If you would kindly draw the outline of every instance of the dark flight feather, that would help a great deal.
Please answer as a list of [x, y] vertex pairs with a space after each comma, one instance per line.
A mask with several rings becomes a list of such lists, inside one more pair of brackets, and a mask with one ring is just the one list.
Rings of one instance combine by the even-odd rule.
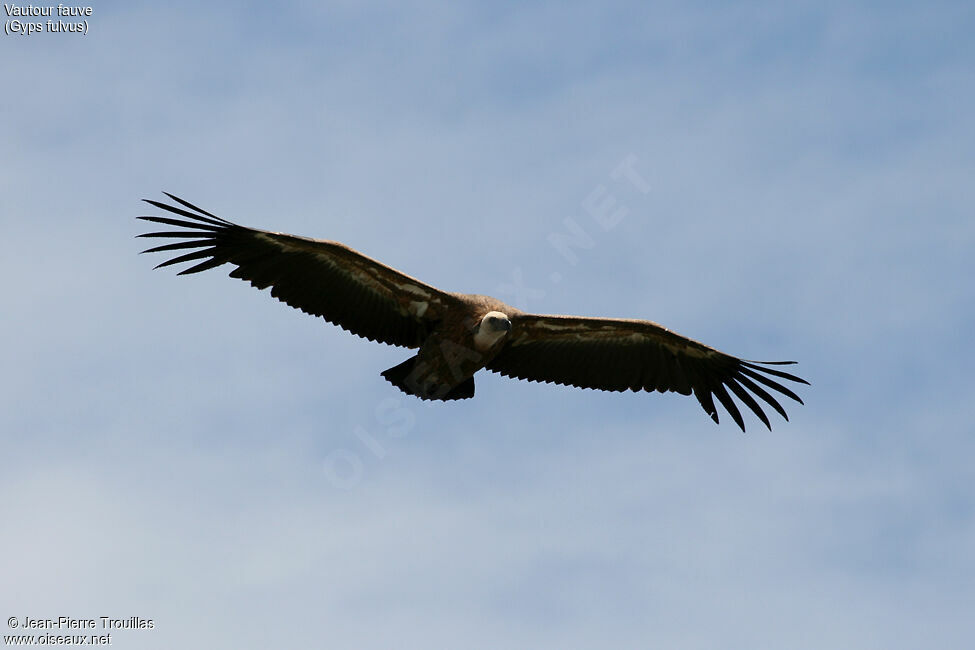
[[[166, 194], [181, 207], [147, 199], [147, 203], [183, 218], [143, 216], [139, 219], [187, 230], [145, 233], [139, 237], [194, 238], [188, 242], [177, 242], [148, 249], [142, 252], [166, 252], [186, 248], [202, 249], [172, 257], [157, 266], [162, 267], [198, 260], [204, 260], [181, 271], [180, 275], [196, 273], [227, 264], [233, 265], [231, 276], [247, 280], [260, 289], [271, 287], [273, 296], [289, 305], [325, 319], [367, 339], [410, 348], [419, 347], [435, 324], [442, 305], [450, 302], [453, 297], [335, 242], [298, 237], [240, 226], [215, 216], [179, 198]], [[422, 317], [410, 311], [410, 301], [429, 303]], [[405, 293], [402, 287], [408, 287], [412, 293]]]
[[[506, 376], [531, 381], [545, 382], [604, 390], [621, 390], [693, 393], [706, 412], [718, 423], [718, 416], [713, 397], [717, 399], [740, 428], [745, 429], [743, 417], [728, 389], [770, 429], [771, 425], [762, 407], [749, 391], [786, 417], [784, 409], [770, 394], [755, 383], [752, 378], [802, 404], [801, 399], [791, 390], [761, 373], [803, 384], [809, 383], [794, 375], [766, 366], [790, 364], [794, 362], [755, 362], [742, 360], [672, 332], [651, 321], [524, 314], [512, 317], [512, 333], [504, 349], [485, 368]], [[596, 343], [615, 350], [614, 354], [592, 354]], [[637, 378], [626, 383], [622, 378]]]

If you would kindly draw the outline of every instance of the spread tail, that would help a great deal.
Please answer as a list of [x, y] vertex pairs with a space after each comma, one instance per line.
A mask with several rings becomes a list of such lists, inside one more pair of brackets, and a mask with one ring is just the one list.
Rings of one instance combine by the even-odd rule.
[[399, 364], [380, 373], [385, 379], [405, 393], [416, 396], [425, 400], [440, 400], [444, 401], [473, 398], [475, 392], [475, 385], [473, 376], [454, 386], [438, 383], [422, 373], [423, 367], [417, 365], [417, 355]]

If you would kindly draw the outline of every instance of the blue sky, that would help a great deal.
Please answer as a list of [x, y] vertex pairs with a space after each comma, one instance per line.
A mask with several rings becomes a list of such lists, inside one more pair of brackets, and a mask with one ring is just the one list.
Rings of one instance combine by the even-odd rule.
[[[13, 617], [153, 617], [155, 630], [118, 632], [117, 646], [351, 647], [961, 648], [975, 635], [975, 496], [972, 359], [975, 135], [975, 12], [968, 3], [520, 3], [346, 4], [98, 3], [87, 33], [0, 37], [5, 73], [0, 191], [0, 271], [8, 279], [0, 328], [0, 426], [4, 457], [0, 613]], [[479, 375], [475, 400], [430, 407], [396, 392], [378, 374], [410, 353], [366, 342], [275, 302], [220, 270], [182, 279], [139, 252], [141, 198], [160, 198], [164, 189], [243, 224], [340, 241], [448, 291], [489, 293], [530, 311], [647, 318], [740, 357], [799, 360], [806, 402], [768, 432], [752, 417], [743, 436], [730, 421], [715, 427], [693, 399], [672, 395], [603, 394]], [[550, 240], [573, 229], [587, 242], [567, 258]], [[604, 228], [590, 208], [608, 197], [623, 218]], [[640, 184], [613, 172], [624, 162], [639, 174]]]

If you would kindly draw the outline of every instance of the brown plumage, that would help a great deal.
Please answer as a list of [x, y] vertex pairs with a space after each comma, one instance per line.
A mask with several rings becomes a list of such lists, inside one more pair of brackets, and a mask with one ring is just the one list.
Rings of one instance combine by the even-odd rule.
[[527, 314], [491, 297], [444, 292], [365, 256], [340, 243], [253, 229], [234, 224], [167, 193], [177, 206], [146, 199], [147, 203], [179, 217], [143, 216], [138, 218], [179, 229], [138, 236], [178, 240], [142, 252], [188, 251], [159, 264], [157, 268], [192, 261], [179, 275], [195, 273], [229, 263], [234, 267], [229, 276], [245, 280], [291, 306], [322, 318], [368, 340], [419, 350], [415, 356], [381, 374], [404, 392], [426, 399], [451, 400], [474, 396], [474, 373], [483, 368], [514, 378], [612, 391], [671, 391], [694, 396], [715, 422], [719, 419], [713, 398], [719, 401], [742, 430], [746, 429], [734, 395], [771, 429], [762, 405], [768, 405], [788, 420], [786, 411], [767, 388], [802, 404], [802, 400], [779, 380], [807, 384], [804, 379], [768, 366], [795, 362], [748, 362], [674, 333], [651, 321]]

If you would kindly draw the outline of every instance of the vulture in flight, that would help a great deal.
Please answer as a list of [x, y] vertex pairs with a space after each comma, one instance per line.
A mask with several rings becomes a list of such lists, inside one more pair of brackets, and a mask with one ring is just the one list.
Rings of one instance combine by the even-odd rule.
[[370, 340], [417, 350], [414, 356], [382, 373], [383, 377], [404, 392], [426, 400], [454, 400], [474, 397], [474, 374], [482, 368], [514, 378], [611, 391], [671, 391], [694, 396], [715, 423], [719, 421], [715, 397], [744, 432], [744, 422], [735, 397], [771, 429], [764, 407], [769, 406], [787, 420], [788, 416], [772, 392], [803, 402], [783, 381], [807, 384], [805, 380], [773, 367], [795, 362], [757, 362], [740, 359], [644, 320], [529, 314], [488, 296], [444, 292], [339, 243], [239, 226], [167, 193], [174, 205], [147, 199], [147, 203], [174, 216], [143, 216], [138, 218], [175, 229], [144, 234], [138, 237], [176, 240], [144, 251], [148, 253], [186, 251], [159, 264], [157, 268], [192, 261], [179, 275], [199, 272], [229, 263], [233, 268], [229, 276], [248, 281], [260, 290], [270, 287], [272, 297]]

